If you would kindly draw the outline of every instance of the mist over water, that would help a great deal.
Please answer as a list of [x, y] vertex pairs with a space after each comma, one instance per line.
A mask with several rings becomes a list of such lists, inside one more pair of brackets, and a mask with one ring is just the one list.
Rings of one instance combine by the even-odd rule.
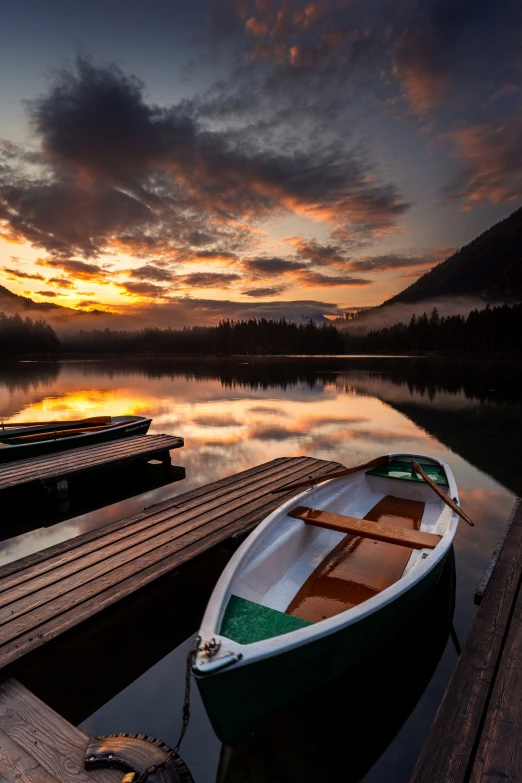
[[[487, 306], [487, 302], [477, 297], [465, 296], [447, 296], [413, 302], [396, 302], [375, 307], [365, 310], [355, 319], [346, 325], [352, 335], [365, 334], [372, 330], [388, 327], [398, 323], [409, 323], [413, 315], [420, 317], [425, 313], [429, 315], [436, 307], [441, 317], [447, 317], [457, 315], [467, 316], [473, 310], [482, 310]], [[490, 304], [499, 305], [505, 302], [498, 301]]]
[[[371, 659], [307, 699], [290, 706], [266, 722], [248, 742], [221, 760], [218, 778], [222, 783], [338, 779], [376, 783], [408, 779], [457, 658], [448, 634], [452, 618], [461, 645], [474, 619], [473, 593], [517, 495], [521, 495], [522, 458], [517, 449], [522, 433], [522, 405], [517, 393], [520, 370], [510, 363], [374, 357], [203, 358], [76, 361], [57, 363], [23, 362], [0, 368], [0, 417], [5, 420], [37, 420], [106, 414], [141, 413], [154, 417], [151, 432], [184, 436], [185, 448], [172, 452], [173, 463], [186, 469], [165, 482], [151, 465], [144, 474], [122, 474], [109, 490], [94, 476], [73, 491], [71, 511], [59, 518], [36, 501], [21, 514], [7, 512], [0, 549], [1, 564], [90, 530], [201, 485], [277, 457], [307, 455], [351, 465], [384, 453], [403, 451], [446, 458], [455, 473], [463, 507], [476, 524], [473, 529], [461, 524], [455, 542], [455, 574], [449, 569], [421, 616]], [[34, 692], [87, 733], [144, 732], [174, 745], [180, 725], [185, 653], [217, 577], [232, 553], [224, 547], [70, 637], [22, 667], [18, 675]], [[216, 780], [221, 749], [194, 688], [192, 719], [181, 753], [199, 783]], [[375, 672], [400, 672], [398, 678]]]

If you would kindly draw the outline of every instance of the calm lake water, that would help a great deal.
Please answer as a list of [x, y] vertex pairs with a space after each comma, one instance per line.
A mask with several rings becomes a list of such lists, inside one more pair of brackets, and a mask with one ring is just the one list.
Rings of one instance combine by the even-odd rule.
[[[210, 727], [197, 692], [193, 688], [191, 721], [181, 752], [198, 783], [244, 781], [263, 783], [337, 779], [378, 783], [408, 780], [457, 658], [456, 644], [464, 642], [474, 616], [473, 594], [517, 495], [522, 495], [520, 369], [507, 363], [371, 357], [287, 357], [257, 358], [210, 359], [69, 361], [61, 363], [23, 362], [0, 368], [0, 418], [14, 421], [141, 412], [153, 417], [151, 432], [184, 436], [185, 448], [172, 452], [173, 462], [186, 470], [174, 472], [168, 483], [155, 465], [136, 475], [123, 473], [117, 481], [92, 476], [74, 492], [70, 513], [60, 518], [37, 497], [12, 501], [3, 522], [0, 563], [9, 562], [201, 485], [276, 457], [308, 455], [351, 465], [391, 451], [422, 453], [446, 459], [455, 473], [464, 510], [476, 521], [473, 529], [461, 522], [455, 544], [455, 569], [450, 564], [434, 595], [413, 622], [371, 658], [323, 690], [273, 716], [244, 746], [224, 755]], [[225, 546], [50, 649], [16, 673], [24, 683], [87, 734], [134, 732], [152, 735], [174, 745], [180, 728], [185, 656], [213, 585], [232, 552]]]

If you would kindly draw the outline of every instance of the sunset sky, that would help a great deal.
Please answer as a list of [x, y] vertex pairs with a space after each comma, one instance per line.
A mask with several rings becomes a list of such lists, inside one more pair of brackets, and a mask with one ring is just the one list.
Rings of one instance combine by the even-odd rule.
[[46, 0], [3, 0], [0, 39], [0, 283], [14, 292], [75, 308], [137, 313], [158, 309], [175, 324], [208, 322], [223, 316], [338, 314], [345, 308], [379, 304], [522, 203], [522, 3], [518, 0], [435, 0], [287, 0]]

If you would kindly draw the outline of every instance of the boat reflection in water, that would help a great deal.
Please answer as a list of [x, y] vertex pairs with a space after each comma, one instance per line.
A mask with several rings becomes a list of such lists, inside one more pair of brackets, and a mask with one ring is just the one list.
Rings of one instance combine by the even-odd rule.
[[295, 781], [315, 783], [325, 780], [341, 780], [345, 783], [356, 783], [364, 777], [395, 737], [417, 704], [433, 675], [446, 646], [451, 630], [455, 599], [455, 562], [452, 550], [437, 586], [413, 618], [390, 640], [364, 661], [339, 678], [267, 719], [246, 742], [232, 749], [223, 747], [216, 783], [272, 783], [276, 781]]

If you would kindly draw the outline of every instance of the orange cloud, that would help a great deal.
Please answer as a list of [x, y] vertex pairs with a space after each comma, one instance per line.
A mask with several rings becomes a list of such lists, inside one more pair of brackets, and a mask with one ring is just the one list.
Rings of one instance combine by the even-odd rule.
[[54, 269], [59, 269], [66, 273], [71, 279], [94, 281], [100, 284], [106, 284], [111, 281], [109, 278], [109, 272], [96, 264], [86, 262], [74, 259], [67, 259], [39, 258], [36, 263], [40, 266], [47, 267]]
[[37, 273], [29, 273], [22, 271], [3, 266], [2, 269], [9, 277], [11, 279], [27, 279], [31, 280], [44, 281], [45, 279], [43, 276]]
[[463, 209], [470, 209], [478, 203], [485, 201], [493, 203], [509, 202], [522, 198], [522, 115], [517, 112], [498, 125], [484, 123], [462, 127], [448, 134], [455, 147], [455, 155], [461, 166], [460, 172], [445, 192], [449, 200], [461, 200]]

